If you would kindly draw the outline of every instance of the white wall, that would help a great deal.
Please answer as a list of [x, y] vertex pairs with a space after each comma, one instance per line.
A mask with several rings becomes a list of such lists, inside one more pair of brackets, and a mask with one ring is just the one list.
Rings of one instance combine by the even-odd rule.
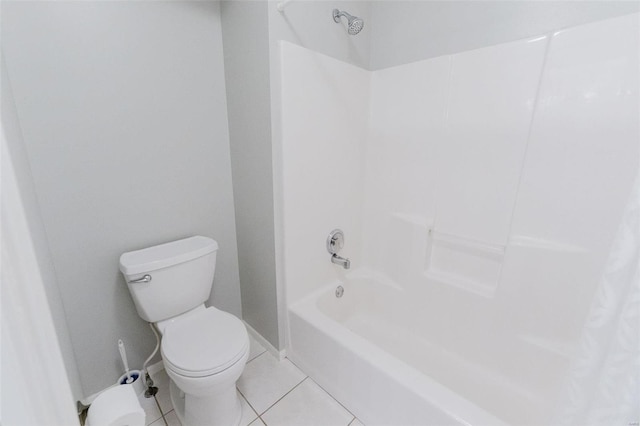
[[[334, 0], [324, 1], [295, 1], [288, 3], [283, 13], [277, 10], [277, 1], [271, 0], [268, 3], [270, 66], [272, 158], [274, 205], [275, 245], [279, 330], [287, 330], [286, 293], [285, 282], [287, 273], [284, 266], [285, 246], [283, 175], [283, 155], [282, 144], [283, 136], [282, 103], [281, 76], [281, 42], [286, 41], [365, 68], [370, 56], [370, 36], [366, 26], [370, 25], [371, 2]], [[332, 11], [335, 7], [365, 19], [365, 29], [356, 36], [349, 35], [344, 22], [338, 24], [333, 21]], [[281, 332], [279, 336], [281, 349], [287, 347], [287, 333]]]
[[639, 11], [638, 2], [628, 1], [427, 1], [401, 1], [373, 1], [371, 8], [371, 22], [369, 28], [371, 40], [371, 54], [368, 69], [375, 70], [420, 60], [517, 40], [569, 27]]
[[[71, 341], [67, 319], [46, 235], [34, 186], [29, 162], [23, 140], [9, 77], [7, 73], [4, 61], [2, 61], [1, 70], [2, 103], [1, 110], [2, 130], [6, 139], [8, 152], [14, 172], [25, 214], [25, 220], [29, 228], [29, 234], [37, 262], [50, 309], [53, 325], [60, 348], [64, 365], [73, 396], [77, 401], [83, 397], [83, 391], [73, 346]], [[3, 296], [8, 296], [3, 290]]]
[[268, 3], [263, 1], [222, 1], [221, 13], [230, 137], [239, 268], [244, 319], [276, 348], [280, 347], [277, 316], [274, 222], [270, 95]]
[[346, 272], [342, 267], [332, 264], [325, 245], [328, 234], [337, 227], [344, 231], [345, 245], [340, 255], [350, 258], [354, 268], [360, 264], [360, 226], [366, 134], [369, 98], [369, 73], [359, 68], [286, 42], [281, 42], [282, 128], [282, 188], [283, 200], [285, 281], [288, 301], [293, 302], [322, 285], [340, 278]]
[[[351, 218], [350, 225], [362, 226], [362, 256], [355, 256], [354, 268], [366, 266], [390, 276], [419, 307], [411, 312], [422, 337], [461, 357], [477, 374], [460, 379], [455, 391], [512, 424], [549, 424], [579, 342], [585, 321], [640, 166], [639, 55], [639, 15], [634, 14], [546, 34], [372, 72], [367, 72], [307, 50], [284, 44], [282, 57], [284, 226], [286, 285], [290, 303], [341, 277], [326, 267], [320, 232], [330, 219]], [[352, 136], [360, 133], [363, 125], [369, 130], [365, 142]], [[356, 159], [365, 153], [365, 169]], [[359, 107], [354, 99], [368, 99]], [[333, 210], [325, 200], [335, 201]], [[364, 191], [364, 200], [355, 198]]]
[[[33, 214], [26, 210], [33, 208], [22, 198], [30, 198], [21, 193], [25, 186], [17, 183], [25, 174], [19, 170], [21, 166], [14, 167], [15, 153], [10, 153], [6, 139], [7, 135], [16, 136], [15, 130], [6, 129], [4, 123], [0, 126], [2, 195], [0, 232], [2, 267], [0, 274], [2, 297], [0, 301], [1, 327], [0, 367], [2, 371], [0, 382], [2, 389], [0, 396], [0, 414], [3, 424], [18, 425], [74, 425], [79, 424], [73, 393], [69, 381], [72, 371], [67, 374], [69, 359], [65, 360], [58, 336], [61, 332], [60, 322], [50, 308], [51, 291], [47, 288], [55, 283], [45, 283], [47, 273], [40, 268], [41, 258], [36, 247], [38, 238], [32, 236], [33, 223], [29, 223]], [[13, 127], [15, 122], [6, 126]], [[15, 163], [23, 162], [19, 158]], [[16, 116], [12, 111], [9, 116]]]
[[219, 9], [217, 2], [2, 2], [2, 46], [13, 89], [42, 216], [85, 394], [91, 394], [113, 383], [123, 371], [117, 349], [118, 337], [126, 343], [132, 367], [141, 367], [156, 341], [145, 323], [137, 315], [118, 266], [118, 257], [126, 251], [199, 233], [216, 239], [220, 246], [212, 301], [216, 306], [241, 316], [238, 269]]
[[[416, 274], [406, 266], [426, 257], [426, 238], [435, 218], [436, 210], [437, 142], [443, 138], [451, 60], [449, 56], [417, 64], [373, 72], [371, 79], [371, 101], [366, 163], [366, 178], [363, 226], [367, 231], [382, 230], [371, 235], [364, 234], [363, 255], [367, 263], [376, 265], [383, 272], [400, 282], [412, 279], [408, 274]], [[410, 248], [398, 249], [405, 244], [411, 244]], [[415, 243], [409, 243], [409, 238], [414, 238]]]

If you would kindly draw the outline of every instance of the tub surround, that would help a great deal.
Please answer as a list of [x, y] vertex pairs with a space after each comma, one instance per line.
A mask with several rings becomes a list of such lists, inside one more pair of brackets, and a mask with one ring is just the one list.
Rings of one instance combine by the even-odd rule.
[[[424, 383], [396, 384], [414, 392], [434, 380], [458, 396], [459, 413], [445, 408], [445, 422], [472, 421], [476, 415], [496, 416], [507, 423], [534, 424], [549, 422], [576, 351], [581, 332], [638, 170], [638, 14], [632, 14], [517, 41], [370, 72], [288, 43], [281, 44], [283, 202], [286, 294], [290, 315], [290, 354], [314, 379], [338, 396], [355, 413], [366, 404], [377, 406], [394, 394], [379, 389], [393, 389], [384, 362], [357, 367], [373, 351], [353, 349], [373, 344], [406, 367], [421, 370]], [[381, 295], [362, 294], [363, 299], [347, 314], [315, 307], [317, 291], [331, 298], [336, 285], [343, 284], [347, 301], [354, 272], [369, 270], [392, 286], [370, 285], [383, 290]], [[361, 392], [344, 384], [347, 368], [331, 372], [324, 344], [342, 353], [355, 373], [349, 380], [362, 383], [378, 367], [371, 399], [365, 404]], [[342, 252], [353, 261], [351, 274], [330, 263], [323, 248], [327, 232], [337, 227], [344, 229], [347, 242]], [[416, 359], [403, 357], [402, 340], [383, 347], [384, 324], [391, 324], [386, 336], [404, 336], [429, 353], [446, 354], [421, 368]], [[414, 419], [441, 418], [443, 405], [432, 413], [416, 412]], [[438, 371], [467, 371], [463, 378], [444, 377]], [[490, 392], [480, 392], [479, 382], [492, 383]], [[384, 301], [374, 316], [375, 300]], [[403, 296], [384, 295], [391, 288]], [[380, 419], [389, 419], [381, 408]]]

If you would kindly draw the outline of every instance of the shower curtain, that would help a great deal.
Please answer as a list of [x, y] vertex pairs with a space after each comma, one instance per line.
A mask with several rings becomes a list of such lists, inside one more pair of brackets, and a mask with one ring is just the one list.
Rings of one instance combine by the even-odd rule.
[[638, 425], [640, 420], [640, 173], [636, 180], [608, 259], [589, 314], [586, 321], [577, 355], [570, 371], [564, 397], [561, 401], [554, 424], [567, 425]]

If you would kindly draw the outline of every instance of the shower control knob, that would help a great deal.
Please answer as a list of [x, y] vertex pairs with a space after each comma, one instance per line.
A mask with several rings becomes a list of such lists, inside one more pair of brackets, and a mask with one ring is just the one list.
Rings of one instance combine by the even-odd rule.
[[326, 245], [328, 252], [333, 255], [339, 252], [344, 246], [344, 236], [343, 231], [339, 229], [334, 229], [336, 230], [331, 231], [327, 238]]

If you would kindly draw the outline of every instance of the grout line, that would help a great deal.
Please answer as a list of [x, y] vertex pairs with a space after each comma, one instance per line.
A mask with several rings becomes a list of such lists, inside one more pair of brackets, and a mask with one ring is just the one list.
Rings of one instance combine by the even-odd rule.
[[[262, 422], [266, 424], [260, 416], [265, 413], [282, 399], [308, 378], [309, 376], [305, 373], [296, 365], [287, 358], [285, 357], [293, 365], [301, 372], [303, 373], [305, 377], [280, 398], [271, 405], [261, 413], [258, 412], [240, 390], [236, 385], [237, 392], [238, 391], [253, 410], [258, 416]], [[269, 353], [269, 351], [265, 349], [265, 351], [255, 357], [251, 360], [247, 362], [247, 364], [257, 359], [262, 356], [266, 353]], [[272, 354], [269, 355], [273, 356]]]
[[159, 412], [160, 415], [157, 417], [152, 418], [152, 420], [149, 420], [148, 415], [146, 414], [148, 414], [145, 410], [145, 426], [149, 426], [160, 419], [161, 419], [162, 413], [160, 409]]
[[287, 357], [284, 358], [287, 360], [293, 365], [302, 373], [305, 375], [305, 379], [306, 378], [310, 376], [304, 372], [300, 367], [289, 358]]
[[247, 361], [246, 365], [247, 364], [248, 364], [261, 357], [266, 353], [267, 353], [269, 352], [265, 350], [265, 351], [251, 359], [252, 360]]
[[288, 395], [308, 378], [308, 376], [305, 377], [305, 378], [293, 387], [290, 390], [277, 400], [260, 414], [259, 415], [262, 421], [261, 415], [262, 416], [263, 415], [272, 408], [284, 398]]
[[265, 348], [262, 352], [256, 355], [252, 358], [248, 360], [246, 364], [247, 364], [253, 361], [266, 352], [268, 351]]
[[[166, 415], [170, 414], [170, 413], [175, 411], [175, 409], [171, 409], [170, 411], [166, 413]], [[168, 425], [167, 423], [169, 422], [166, 422], [166, 419], [165, 421], [167, 425], [168, 426]], [[177, 419], [177, 415], [176, 413], [176, 417]]]
[[162, 419], [165, 425], [166, 426], [168, 426], [168, 424], [165, 418], [165, 414], [164, 414], [162, 409], [155, 395], [153, 395], [154, 401], [155, 401], [158, 408], [161, 414]]
[[285, 359], [287, 359], [302, 372], [307, 376], [305, 379], [308, 378], [315, 384], [319, 387], [337, 403], [343, 408], [350, 414], [355, 417], [351, 420], [351, 422], [346, 426], [348, 426], [357, 418], [353, 413], [328, 391], [309, 376], [292, 361], [288, 358]]
[[354, 414], [345, 406], [329, 392], [323, 387], [313, 380], [313, 378], [310, 378], [312, 382], [318, 386], [321, 389], [350, 414], [355, 417], [351, 421], [347, 426], [349, 426], [356, 418], [355, 414]]
[[[251, 404], [247, 398], [242, 393], [238, 387], [236, 385], [236, 390], [240, 393], [241, 397], [246, 401], [249, 406], [257, 416], [256, 418], [258, 418], [260, 417], [257, 411]], [[251, 422], [255, 421], [255, 419], [254, 418]]]
[[351, 426], [354, 422], [356, 419], [355, 415], [352, 420], [351, 420], [347, 426]]

